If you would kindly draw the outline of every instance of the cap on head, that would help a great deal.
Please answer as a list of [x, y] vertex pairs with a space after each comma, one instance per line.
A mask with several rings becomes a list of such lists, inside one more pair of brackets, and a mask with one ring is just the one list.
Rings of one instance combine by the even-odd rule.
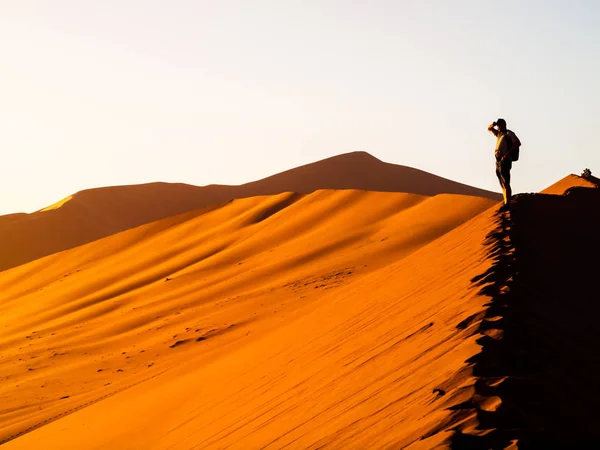
[[498, 119], [497, 119], [496, 123], [499, 125], [506, 126], [506, 121], [504, 119], [500, 118]]

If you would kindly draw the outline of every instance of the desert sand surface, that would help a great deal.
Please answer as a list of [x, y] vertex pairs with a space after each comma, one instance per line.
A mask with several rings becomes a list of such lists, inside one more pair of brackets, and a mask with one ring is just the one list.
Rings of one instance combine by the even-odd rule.
[[[600, 413], [597, 407], [600, 400], [600, 388], [597, 381], [600, 364], [600, 330], [597, 324], [600, 309], [598, 285], [598, 256], [600, 252], [600, 189], [575, 186], [566, 191], [565, 195], [519, 195], [510, 212], [501, 214], [499, 225], [486, 242], [494, 265], [473, 280], [489, 300], [484, 319], [479, 326], [481, 352], [469, 359], [476, 381], [474, 394], [469, 401], [457, 406], [452, 426], [456, 426], [459, 432], [452, 439], [453, 448], [503, 448], [517, 442], [519, 448], [600, 448]], [[502, 399], [490, 407], [494, 398]]]
[[585, 178], [572, 174], [571, 174], [543, 190], [540, 192], [546, 194], [551, 194], [560, 195], [565, 193], [568, 189], [576, 187], [595, 187], [599, 184], [600, 180], [594, 177]]
[[456, 194], [428, 196], [407, 193], [321, 190], [308, 194], [291, 193], [245, 198], [153, 222], [0, 272], [0, 440], [8, 448], [433, 448], [542, 448], [599, 443], [596, 406], [600, 392], [595, 383], [598, 355], [596, 260], [600, 244], [599, 189], [580, 187], [566, 178], [563, 195], [531, 194], [517, 196], [512, 211], [500, 211], [495, 200]]
[[349, 189], [373, 191], [414, 193], [428, 196], [445, 193], [468, 195], [500, 200], [499, 194], [479, 189], [452, 181], [409, 167], [385, 163], [365, 152], [354, 152], [337, 156], [286, 171], [264, 179], [238, 186], [212, 185], [202, 187], [173, 183], [158, 183], [100, 188], [78, 192], [33, 214], [13, 214], [0, 217], [0, 271], [8, 269], [56, 252], [71, 248], [147, 223], [197, 209], [220, 204], [233, 199], [293, 192], [307, 194], [320, 189]]
[[[443, 195], [429, 197], [412, 194], [322, 190], [307, 195], [291, 193], [235, 200], [217, 208], [195, 211], [142, 226], [0, 273], [2, 339], [1, 343], [2, 389], [0, 393], [2, 438], [7, 439], [57, 416], [139, 383], [157, 377], [163, 385], [177, 372], [187, 376], [181, 365], [197, 358], [190, 368], [209, 368], [216, 359], [227, 364], [239, 360], [239, 352], [256, 359], [282, 339], [270, 334], [339, 298], [347, 291], [360, 306], [371, 296], [355, 283], [376, 274], [495, 204], [492, 200], [469, 196]], [[324, 330], [307, 322], [292, 340], [298, 345]], [[332, 310], [321, 316], [331, 321]], [[367, 281], [368, 291], [375, 286]]]

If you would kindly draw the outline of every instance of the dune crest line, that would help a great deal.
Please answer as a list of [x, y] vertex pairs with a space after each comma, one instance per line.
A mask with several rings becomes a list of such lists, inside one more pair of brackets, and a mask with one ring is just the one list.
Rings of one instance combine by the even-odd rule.
[[600, 444], [599, 415], [597, 408], [600, 392], [596, 379], [600, 356], [594, 351], [600, 344], [600, 332], [597, 322], [600, 306], [596, 283], [597, 256], [600, 250], [600, 211], [594, 205], [600, 204], [600, 189], [576, 187], [569, 189], [563, 196], [532, 194], [516, 196], [510, 212], [498, 213], [498, 227], [489, 234], [485, 244], [489, 247], [489, 257], [494, 259], [492, 267], [472, 280], [481, 295], [490, 297], [485, 314], [477, 328], [481, 352], [466, 361], [471, 368], [475, 380], [472, 398], [450, 408], [454, 413], [450, 428], [455, 431], [449, 442], [453, 449], [505, 448], [518, 443], [519, 448], [597, 448]]
[[335, 156], [291, 169], [265, 178], [240, 185], [215, 185], [197, 186], [180, 183], [155, 182], [146, 184], [104, 187], [80, 191], [41, 210], [30, 214], [15, 214], [0, 216], [0, 273], [29, 262], [152, 222], [194, 211], [208, 212], [223, 206], [232, 200], [287, 193], [310, 194], [320, 190], [357, 190], [383, 192], [412, 193], [424, 196], [434, 196], [440, 194], [456, 194], [495, 200], [500, 200], [499, 194], [453, 181], [413, 168], [384, 162], [365, 152], [359, 151]]

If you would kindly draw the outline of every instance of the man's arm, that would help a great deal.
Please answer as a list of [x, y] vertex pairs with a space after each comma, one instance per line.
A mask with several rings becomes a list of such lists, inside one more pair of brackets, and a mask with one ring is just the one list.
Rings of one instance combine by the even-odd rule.
[[498, 135], [499, 131], [495, 129], [496, 123], [497, 122], [494, 122], [488, 126], [488, 131], [489, 131], [496, 136]]

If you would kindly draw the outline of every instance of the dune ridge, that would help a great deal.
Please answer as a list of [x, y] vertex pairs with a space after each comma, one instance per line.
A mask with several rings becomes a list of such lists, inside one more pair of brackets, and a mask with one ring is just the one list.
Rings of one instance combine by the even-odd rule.
[[496, 264], [472, 280], [490, 300], [477, 329], [481, 351], [468, 360], [476, 380], [472, 397], [455, 408], [454, 420], [457, 433], [452, 439], [452, 448], [504, 448], [518, 443], [518, 448], [598, 448], [600, 444], [600, 413], [597, 409], [600, 391], [596, 380], [600, 359], [596, 350], [600, 342], [597, 319], [600, 310], [596, 279], [600, 246], [600, 209], [600, 188], [571, 187], [561, 196], [542, 194], [517, 196], [510, 212], [502, 213], [497, 229], [488, 236], [490, 255], [494, 255]]
[[475, 188], [439, 177], [419, 170], [383, 162], [365, 152], [354, 152], [337, 156], [289, 170], [261, 180], [238, 186], [212, 185], [201, 187], [177, 183], [154, 183], [139, 185], [107, 187], [81, 191], [35, 213], [0, 216], [0, 271], [137, 226], [193, 210], [222, 204], [233, 199], [293, 192], [307, 194], [320, 189], [341, 189], [412, 193], [429, 196], [443, 193], [479, 196], [499, 201], [499, 194]]
[[542, 194], [550, 194], [561, 195], [571, 188], [578, 187], [587, 187], [591, 188], [596, 187], [600, 184], [600, 179], [592, 176], [586, 178], [573, 174], [571, 174], [566, 177], [562, 179], [541, 191]]

